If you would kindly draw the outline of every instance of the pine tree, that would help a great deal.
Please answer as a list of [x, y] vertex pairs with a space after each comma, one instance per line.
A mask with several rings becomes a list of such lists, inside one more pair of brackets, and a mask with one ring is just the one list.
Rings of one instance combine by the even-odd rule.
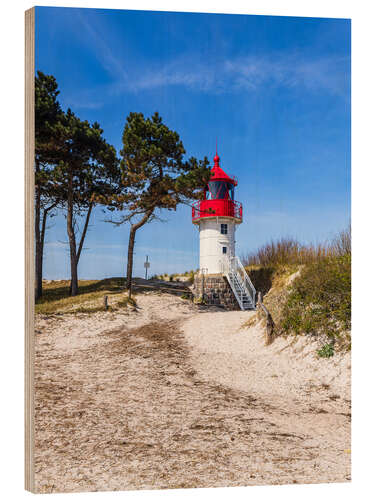
[[121, 194], [113, 199], [112, 208], [126, 209], [126, 214], [117, 221], [111, 221], [118, 225], [130, 221], [130, 229], [128, 247], [127, 272], [127, 288], [131, 296], [133, 257], [136, 231], [156, 218], [158, 209], [176, 210], [179, 203], [187, 203], [202, 196], [202, 191], [210, 176], [207, 157], [199, 161], [192, 157], [187, 160], [183, 159], [186, 152], [177, 132], [171, 130], [165, 125], [157, 112], [151, 118], [145, 118], [143, 114], [133, 112], [127, 117], [122, 138], [123, 146], [120, 153], [122, 157], [121, 166], [122, 173]]
[[[98, 123], [90, 124], [86, 121], [80, 120], [69, 108], [58, 126], [59, 161], [54, 173], [54, 185], [65, 210], [70, 254], [71, 281], [70, 292], [72, 296], [78, 294], [78, 265], [93, 208], [97, 204], [108, 204], [117, 192], [120, 178], [119, 162], [114, 147], [108, 144], [103, 136], [103, 132]], [[79, 221], [82, 217], [84, 222], [79, 236]]]
[[63, 115], [57, 97], [59, 93], [57, 83], [54, 77], [38, 71], [35, 80], [35, 262], [36, 280], [35, 299], [41, 298], [42, 293], [42, 280], [44, 245], [48, 217], [52, 216], [60, 201], [52, 181], [53, 173], [57, 160], [57, 126]]

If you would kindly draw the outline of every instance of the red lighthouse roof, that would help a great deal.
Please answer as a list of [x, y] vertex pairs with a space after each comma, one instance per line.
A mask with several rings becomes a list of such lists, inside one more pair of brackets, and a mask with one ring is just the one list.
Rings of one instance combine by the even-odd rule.
[[220, 158], [217, 153], [217, 150], [214, 159], [214, 165], [211, 171], [212, 174], [210, 180], [211, 181], [217, 180], [226, 181], [236, 186], [237, 182], [235, 178], [233, 177], [229, 177], [220, 166]]
[[217, 147], [214, 159], [214, 165], [211, 171], [211, 176], [204, 193], [204, 199], [195, 201], [192, 208], [192, 220], [194, 224], [200, 224], [200, 221], [210, 218], [218, 219], [219, 217], [227, 219], [233, 219], [236, 224], [242, 223], [242, 204], [234, 200], [234, 188], [237, 184], [237, 180], [233, 177], [228, 176], [220, 166], [220, 159], [217, 153]]

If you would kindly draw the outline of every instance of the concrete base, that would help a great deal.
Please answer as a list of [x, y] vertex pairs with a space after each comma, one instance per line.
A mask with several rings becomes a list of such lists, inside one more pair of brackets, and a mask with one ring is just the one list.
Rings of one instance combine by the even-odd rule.
[[200, 275], [195, 277], [192, 291], [196, 300], [203, 299], [204, 303], [208, 305], [212, 305], [224, 307], [225, 309], [232, 310], [239, 310], [240, 308], [233, 292], [225, 276], [218, 274], [211, 274], [209, 275]]

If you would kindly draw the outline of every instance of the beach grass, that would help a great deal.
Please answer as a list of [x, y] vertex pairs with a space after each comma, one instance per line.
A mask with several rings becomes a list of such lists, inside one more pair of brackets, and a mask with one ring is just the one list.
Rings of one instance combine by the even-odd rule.
[[247, 272], [255, 287], [264, 297], [264, 302], [270, 311], [278, 334], [287, 334], [300, 335], [309, 334], [327, 340], [327, 345], [333, 342], [337, 349], [351, 350], [351, 234], [350, 227], [338, 233], [333, 239], [322, 244], [310, 245], [302, 244], [294, 239], [284, 238], [270, 242], [243, 258]]
[[[69, 292], [70, 280], [62, 280], [47, 282], [43, 283], [43, 296], [36, 301], [35, 312], [41, 314], [82, 313], [93, 313], [103, 311], [111, 311], [126, 307], [129, 305], [135, 306], [135, 299], [129, 299], [128, 294], [125, 288], [125, 279], [116, 277], [100, 280], [79, 280], [79, 291], [78, 295], [71, 297]], [[109, 305], [107, 309], [104, 304], [104, 296], [108, 296]]]

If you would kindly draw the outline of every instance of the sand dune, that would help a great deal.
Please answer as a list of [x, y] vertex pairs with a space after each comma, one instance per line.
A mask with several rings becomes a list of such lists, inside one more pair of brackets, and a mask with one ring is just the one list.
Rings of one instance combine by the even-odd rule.
[[260, 327], [242, 328], [252, 312], [225, 312], [200, 308], [178, 297], [151, 293], [137, 295], [138, 310], [38, 317], [36, 331], [36, 482], [39, 492], [200, 487], [346, 481], [350, 474], [350, 357], [336, 355], [330, 359], [316, 359], [316, 345], [303, 338], [294, 344], [281, 338], [265, 348]]

